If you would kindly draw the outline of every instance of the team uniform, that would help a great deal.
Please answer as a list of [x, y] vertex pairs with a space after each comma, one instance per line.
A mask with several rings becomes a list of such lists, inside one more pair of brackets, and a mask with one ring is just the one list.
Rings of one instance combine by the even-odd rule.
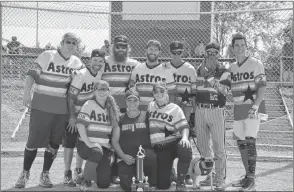
[[[236, 63], [232, 64], [230, 68], [231, 76], [231, 89], [234, 101], [234, 126], [233, 130], [234, 134], [233, 137], [237, 140], [245, 140], [245, 137], [252, 137], [256, 139], [260, 124], [260, 119], [248, 119], [248, 113], [252, 106], [254, 101], [256, 98], [256, 94], [259, 87], [266, 86], [266, 78], [264, 68], [262, 63], [257, 59], [252, 57], [248, 57], [246, 61], [240, 66]], [[265, 99], [259, 104], [259, 113], [265, 114]]]
[[101, 106], [94, 100], [88, 100], [82, 107], [78, 115], [77, 119], [77, 123], [81, 123], [81, 124], [85, 125], [88, 138], [90, 142], [101, 146], [103, 149], [97, 148], [90, 148], [84, 143], [82, 138], [80, 136], [77, 143], [77, 151], [80, 157], [85, 160], [94, 163], [98, 164], [97, 169], [92, 171], [96, 171], [96, 179], [95, 181], [100, 188], [108, 188], [110, 185], [111, 173], [111, 169], [110, 167], [111, 163], [112, 149], [110, 143], [109, 144], [112, 129], [107, 112], [106, 108]]
[[66, 127], [68, 120], [68, 112], [66, 94], [71, 77], [72, 72], [76, 69], [80, 69], [83, 65], [79, 58], [72, 56], [68, 59], [66, 59], [60, 54], [58, 50], [50, 50], [42, 53], [37, 59], [35, 68], [28, 71], [27, 75], [33, 76], [36, 84], [32, 101], [31, 106], [30, 124], [29, 135], [27, 144], [27, 148], [43, 148], [48, 146], [49, 141], [55, 144], [61, 144], [65, 127]]
[[115, 99], [120, 109], [126, 108], [125, 97], [125, 91], [128, 86], [129, 81], [133, 68], [137, 65], [141, 63], [133, 59], [127, 58], [125, 64], [120, 63], [116, 63], [113, 58], [114, 57], [108, 56], [110, 57], [106, 57], [105, 66], [103, 71], [102, 80], [104, 80], [108, 82], [110, 86], [110, 90], [111, 94]]
[[173, 164], [174, 158], [179, 158], [178, 165], [178, 179], [183, 182], [188, 171], [189, 165], [192, 157], [192, 153], [191, 148], [183, 147], [179, 143], [182, 137], [182, 130], [189, 127], [188, 123], [182, 110], [179, 106], [173, 103], [169, 103], [162, 107], [158, 107], [155, 101], [154, 101], [149, 104], [147, 111], [149, 115], [149, 122], [150, 136], [151, 144], [157, 155], [158, 176], [158, 189], [168, 189], [171, 184], [171, 180], [170, 176]]
[[[94, 98], [94, 84], [101, 80], [102, 72], [103, 71], [98, 71], [98, 73], [94, 76], [90, 71], [88, 68], [84, 68], [80, 70], [79, 70], [75, 76], [73, 78], [70, 87], [68, 91], [68, 96], [72, 98], [76, 101], [75, 104], [75, 112], [76, 116], [77, 116], [85, 102]], [[67, 131], [65, 133], [65, 142], [64, 144], [66, 148], [74, 148], [75, 146], [76, 141], [78, 133], [78, 132], [71, 133]]]
[[[157, 166], [156, 155], [151, 147], [148, 127], [146, 123], [146, 111], [141, 111], [139, 115], [134, 118], [130, 118], [125, 112], [120, 118], [119, 124], [120, 134], [119, 143], [121, 148], [124, 153], [133, 157], [136, 158], [140, 144], [145, 151], [144, 166], [144, 174], [149, 177], [148, 181], [151, 185], [156, 186], [157, 182]], [[128, 165], [123, 161], [119, 158], [118, 167], [118, 174], [120, 178], [120, 184], [122, 188], [126, 191], [131, 191], [132, 178], [136, 173], [136, 164]]]
[[134, 68], [132, 73], [131, 76], [131, 81], [135, 82], [136, 84], [136, 88], [140, 95], [140, 104], [139, 108], [146, 111], [149, 103], [154, 100], [152, 93], [153, 87], [154, 84], [159, 81], [165, 81], [166, 84], [169, 91], [172, 95], [175, 91], [175, 83], [173, 75], [173, 71], [171, 69], [167, 69], [165, 65], [161, 64], [156, 65], [158, 66], [151, 67], [153, 68], [148, 67], [147, 63], [145, 62], [146, 63], [142, 63]]
[[[197, 139], [197, 142], [201, 156], [206, 157], [213, 157], [212, 149], [210, 145], [210, 139], [212, 139], [213, 146], [214, 156], [217, 159], [215, 165], [215, 169], [217, 177], [219, 180], [219, 184], [221, 184], [224, 177], [226, 177], [226, 164], [225, 141], [225, 136], [224, 113], [224, 107], [226, 103], [226, 96], [222, 93], [217, 91], [217, 89], [211, 85], [205, 77], [201, 74], [200, 70], [201, 64], [197, 70], [197, 83], [195, 103], [196, 103], [195, 116], [195, 123]], [[214, 80], [223, 80], [227, 78], [228, 74], [225, 68], [218, 66], [215, 70], [213, 76]]]
[[[191, 64], [187, 62], [183, 62], [179, 67], [176, 67], [169, 62], [165, 65], [169, 65], [173, 71], [173, 75], [175, 83], [175, 89], [174, 93], [175, 93], [174, 103], [175, 103], [181, 107], [185, 114], [185, 115], [190, 114], [192, 109], [192, 105], [190, 101], [190, 96], [195, 94], [196, 90], [196, 83], [197, 75], [195, 69]], [[183, 102], [187, 101], [186, 102], [186, 103]]]

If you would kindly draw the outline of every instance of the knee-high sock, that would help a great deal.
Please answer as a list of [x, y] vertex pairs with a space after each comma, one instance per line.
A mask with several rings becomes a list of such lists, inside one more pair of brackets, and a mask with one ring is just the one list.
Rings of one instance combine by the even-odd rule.
[[255, 176], [256, 162], [257, 157], [256, 146], [256, 139], [252, 137], [246, 137], [247, 146], [248, 150], [248, 173], [247, 177], [252, 178], [256, 177]]
[[24, 160], [23, 169], [26, 171], [30, 171], [32, 165], [34, 161], [37, 154], [37, 149], [28, 149], [26, 146], [24, 153]]
[[49, 171], [52, 165], [55, 158], [56, 158], [59, 147], [59, 145], [51, 143], [50, 142], [50, 146], [46, 149], [44, 153], [44, 157], [43, 172], [45, 171]]
[[246, 140], [237, 140], [237, 144], [240, 152], [243, 164], [246, 172], [246, 177], [248, 174], [248, 151], [247, 144]]

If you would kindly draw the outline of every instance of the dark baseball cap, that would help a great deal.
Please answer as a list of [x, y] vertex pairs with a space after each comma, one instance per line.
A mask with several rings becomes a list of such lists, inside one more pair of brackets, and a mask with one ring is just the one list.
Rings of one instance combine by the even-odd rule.
[[132, 89], [131, 89], [127, 91], [125, 95], [126, 99], [132, 98], [136, 98], [136, 99], [140, 100], [140, 96], [138, 92], [136, 90]]
[[167, 86], [166, 83], [162, 81], [160, 81], [156, 82], [153, 86], [153, 90], [156, 90], [154, 89], [159, 88], [167, 90]]
[[147, 42], [146, 49], [147, 49], [152, 45], [153, 45], [159, 48], [160, 51], [161, 49], [161, 45], [159, 41], [155, 40], [150, 40]]
[[114, 44], [116, 44], [127, 45], [128, 43], [128, 38], [127, 37], [123, 35], [118, 35], [120, 36], [116, 36], [114, 39]]
[[104, 58], [105, 56], [105, 52], [100, 49], [94, 49], [91, 54], [91, 58], [94, 57], [100, 57]]
[[180, 41], [173, 41], [170, 45], [170, 51], [175, 50], [183, 50], [184, 48], [184, 44]]
[[218, 44], [214, 42], [211, 42], [206, 45], [205, 50], [212, 49], [216, 49], [214, 50], [220, 51], [220, 47], [219, 44]]

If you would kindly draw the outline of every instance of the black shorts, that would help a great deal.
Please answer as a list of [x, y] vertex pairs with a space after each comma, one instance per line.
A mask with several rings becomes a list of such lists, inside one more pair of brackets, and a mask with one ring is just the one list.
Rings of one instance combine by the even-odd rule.
[[42, 111], [35, 109], [31, 109], [29, 127], [29, 134], [26, 146], [28, 147], [26, 148], [47, 148], [50, 142], [58, 145], [62, 144], [62, 141], [64, 133], [65, 126], [67, 125], [68, 119], [68, 115], [66, 114], [55, 114]]
[[76, 147], [77, 140], [79, 135], [78, 131], [74, 132], [73, 133], [69, 132], [67, 128], [65, 128], [63, 142], [63, 147], [66, 148], [70, 148], [72, 149]]

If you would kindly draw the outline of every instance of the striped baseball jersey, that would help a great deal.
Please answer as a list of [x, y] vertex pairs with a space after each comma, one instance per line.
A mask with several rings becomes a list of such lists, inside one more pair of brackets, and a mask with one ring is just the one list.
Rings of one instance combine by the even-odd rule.
[[27, 74], [33, 77], [36, 83], [33, 97], [31, 105], [32, 109], [36, 109], [50, 113], [59, 114], [68, 114], [68, 110], [66, 97], [66, 93], [68, 89], [69, 83], [71, 79], [71, 75], [74, 69], [80, 69], [83, 65], [80, 59], [73, 55], [68, 59], [66, 59], [62, 56], [58, 50], [51, 50], [43, 52], [36, 60], [34, 68], [29, 70]]
[[162, 64], [158, 64], [158, 65], [151, 68], [146, 63], [142, 63], [134, 68], [132, 73], [131, 76], [131, 80], [136, 83], [136, 88], [140, 95], [140, 104], [139, 108], [142, 110], [147, 110], [148, 104], [152, 101], [154, 100], [153, 93], [152, 94], [153, 86], [154, 84], [159, 81], [163, 81], [165, 82], [170, 94], [174, 93], [175, 89], [175, 83], [172, 69], [168, 69]]
[[82, 124], [85, 125], [88, 138], [90, 142], [96, 143], [100, 145], [109, 149], [111, 149], [110, 143], [109, 143], [111, 135], [112, 127], [110, 123], [106, 108], [105, 108], [101, 106], [94, 100], [88, 100], [82, 107], [79, 114], [78, 113], [77, 122]]
[[[242, 120], [247, 119], [249, 111], [253, 105], [254, 101], [256, 98], [256, 94], [259, 87], [266, 86], [266, 77], [263, 65], [260, 60], [250, 56], [240, 65], [236, 64], [238, 63], [233, 63], [230, 68], [231, 78], [231, 89], [234, 101], [234, 120]], [[265, 113], [265, 101], [263, 100], [259, 106], [259, 113]]]
[[84, 103], [88, 100], [90, 100], [94, 98], [94, 86], [100, 79], [101, 81], [102, 71], [98, 71], [98, 73], [94, 76], [93, 76], [88, 68], [83, 68], [76, 73], [78, 74], [74, 76], [71, 83], [70, 87], [68, 91], [69, 96], [73, 98], [76, 102], [75, 103], [75, 113], [79, 113], [80, 110]]
[[161, 108], [158, 107], [155, 101], [153, 101], [148, 105], [148, 109], [147, 111], [149, 116], [148, 117], [149, 124], [150, 134], [151, 145], [153, 146], [157, 144], [164, 144], [169, 143], [178, 139], [182, 137], [182, 130], [186, 128], [189, 128], [188, 121], [187, 121], [183, 111], [182, 110], [179, 106], [173, 103], [170, 103], [165, 106]]
[[110, 86], [110, 91], [117, 103], [120, 108], [126, 108], [125, 97], [125, 91], [128, 85], [128, 84], [133, 68], [137, 65], [141, 63], [133, 59], [127, 58], [126, 62], [124, 64], [120, 63], [116, 63], [113, 58], [114, 57], [108, 56], [110, 57], [106, 57], [106, 62], [104, 67], [104, 71], [102, 77], [102, 79], [108, 82]]
[[170, 65], [173, 71], [173, 75], [176, 87], [175, 95], [176, 97], [176, 103], [179, 103], [185, 101], [189, 102], [189, 98], [191, 94], [195, 94], [196, 92], [196, 82], [197, 76], [195, 68], [191, 64], [187, 62], [183, 62], [180, 66], [176, 67], [169, 62], [168, 61], [167, 65]]
[[[201, 72], [200, 68], [202, 64], [197, 68], [197, 77], [196, 86], [197, 84], [196, 91], [196, 103], [215, 104], [222, 106], [224, 106], [226, 102], [226, 97], [221, 93], [216, 90], [201, 73]], [[227, 70], [225, 67], [217, 66], [214, 72], [213, 78], [217, 80], [227, 79], [227, 74], [224, 74], [228, 71]]]

